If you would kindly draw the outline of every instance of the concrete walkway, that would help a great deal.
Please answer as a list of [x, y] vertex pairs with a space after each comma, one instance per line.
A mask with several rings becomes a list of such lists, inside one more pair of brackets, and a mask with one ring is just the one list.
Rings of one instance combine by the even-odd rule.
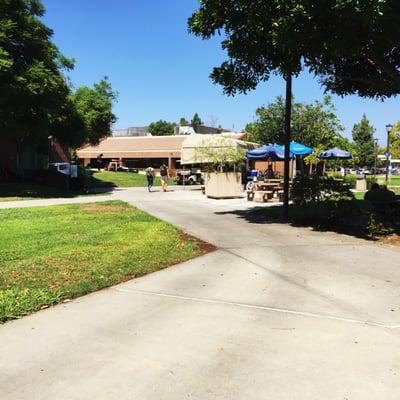
[[138, 189], [120, 191], [116, 196], [219, 246], [218, 251], [188, 262], [75, 300], [0, 326], [0, 399], [69, 399], [157, 399], [175, 400], [182, 399], [367, 400], [398, 400], [400, 388], [400, 251], [344, 236], [262, 222], [262, 213], [244, 200], [218, 201], [208, 200], [197, 191], [146, 192]]

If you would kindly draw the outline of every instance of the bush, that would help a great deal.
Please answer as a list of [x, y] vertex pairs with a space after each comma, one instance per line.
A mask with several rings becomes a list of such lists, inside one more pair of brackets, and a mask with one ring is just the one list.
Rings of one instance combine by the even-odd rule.
[[396, 231], [393, 227], [389, 222], [384, 219], [380, 218], [376, 215], [372, 213], [371, 212], [368, 216], [368, 220], [367, 222], [366, 229], [365, 229], [367, 234], [372, 237], [390, 235], [394, 233]]
[[344, 182], [350, 186], [350, 187], [354, 189], [356, 186], [357, 176], [353, 174], [349, 174], [344, 177]]
[[369, 191], [374, 183], [378, 183], [377, 179], [375, 178], [377, 177], [372, 176], [368, 176], [366, 177], [367, 183], [367, 188]]
[[343, 182], [330, 177], [322, 177], [314, 174], [312, 175], [305, 175], [297, 176], [293, 181], [291, 191], [291, 198], [296, 205], [306, 205], [310, 203], [317, 203], [327, 199], [332, 200], [351, 200], [355, 198], [350, 190], [349, 185], [343, 184]]
[[316, 175], [299, 175], [294, 178], [292, 184], [291, 188], [290, 197], [296, 205], [305, 205], [312, 202], [316, 202], [320, 201], [321, 191], [321, 178]]

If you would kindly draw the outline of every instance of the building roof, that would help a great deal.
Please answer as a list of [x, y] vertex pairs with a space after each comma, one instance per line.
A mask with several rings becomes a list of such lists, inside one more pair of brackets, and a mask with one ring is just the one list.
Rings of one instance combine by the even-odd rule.
[[86, 146], [78, 150], [77, 154], [79, 158], [95, 158], [101, 154], [103, 155], [103, 158], [166, 158], [170, 157], [179, 158], [181, 154], [182, 143], [188, 136], [175, 136], [156, 136], [134, 137], [110, 137], [105, 139], [97, 146]]

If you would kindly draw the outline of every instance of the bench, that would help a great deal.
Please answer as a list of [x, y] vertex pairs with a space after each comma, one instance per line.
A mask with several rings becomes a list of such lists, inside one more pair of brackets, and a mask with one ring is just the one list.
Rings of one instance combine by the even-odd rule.
[[257, 202], [266, 202], [271, 199], [273, 198], [273, 191], [267, 190], [269, 191], [262, 191], [256, 190], [258, 191], [254, 191], [254, 193], [253, 200]]
[[278, 190], [277, 193], [277, 197], [278, 195], [279, 202], [283, 202], [284, 200], [284, 190]]
[[252, 190], [246, 190], [247, 196], [247, 200], [249, 201], [253, 201], [254, 197], [254, 191]]

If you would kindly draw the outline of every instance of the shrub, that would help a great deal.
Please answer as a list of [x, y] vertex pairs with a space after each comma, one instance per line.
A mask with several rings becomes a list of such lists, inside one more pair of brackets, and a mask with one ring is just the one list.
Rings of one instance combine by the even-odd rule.
[[389, 235], [393, 234], [395, 231], [394, 229], [389, 222], [379, 217], [375, 214], [371, 212], [368, 216], [368, 219], [366, 227], [366, 233], [370, 236], [372, 237]]
[[349, 174], [344, 177], [344, 182], [350, 186], [351, 188], [355, 188], [356, 186], [357, 176], [353, 174]]
[[291, 188], [290, 196], [293, 201], [296, 205], [305, 205], [312, 202], [316, 202], [320, 201], [321, 191], [321, 181], [320, 177], [314, 174], [315, 175], [302, 175], [296, 176], [293, 180]]
[[378, 182], [376, 178], [377, 177], [372, 176], [368, 176], [366, 177], [367, 183], [367, 189], [370, 190], [373, 184]]
[[314, 174], [312, 175], [305, 175], [297, 176], [293, 181], [291, 191], [291, 198], [296, 205], [306, 205], [310, 203], [317, 203], [327, 199], [334, 200], [351, 200], [355, 198], [350, 190], [349, 185], [344, 185], [342, 181], [336, 180], [331, 177], [322, 177]]

